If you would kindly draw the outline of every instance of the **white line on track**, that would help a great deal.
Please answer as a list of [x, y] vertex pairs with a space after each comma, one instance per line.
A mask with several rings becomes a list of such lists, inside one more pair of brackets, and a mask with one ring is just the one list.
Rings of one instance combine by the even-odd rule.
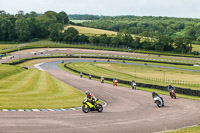
[[39, 66], [45, 63], [38, 63], [40, 64], [35, 64], [34, 67], [42, 71], [45, 71]]

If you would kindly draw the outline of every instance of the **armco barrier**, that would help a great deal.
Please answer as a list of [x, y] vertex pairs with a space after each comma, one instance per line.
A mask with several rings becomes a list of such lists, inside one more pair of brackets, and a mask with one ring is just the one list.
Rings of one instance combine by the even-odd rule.
[[[200, 96], [200, 90], [194, 90], [187, 88], [182, 88], [176, 87], [176, 93], [187, 95], [194, 96]], [[157, 89], [165, 91], [167, 91], [167, 86], [163, 86], [150, 84], [138, 83], [137, 82], [137, 86], [140, 87], [146, 88]], [[131, 85], [131, 82], [129, 81], [122, 80], [118, 79], [118, 83], [129, 85]], [[81, 72], [79, 71], [78, 71], [67, 66], [67, 64], [65, 64], [64, 67], [74, 72], [79, 73]], [[113, 80], [112, 78], [108, 78], [104, 77], [104, 80], [110, 81], [114, 81]], [[100, 79], [100, 76], [92, 75], [90, 75], [94, 78]], [[89, 76], [89, 74], [87, 73], [82, 72], [83, 75]]]

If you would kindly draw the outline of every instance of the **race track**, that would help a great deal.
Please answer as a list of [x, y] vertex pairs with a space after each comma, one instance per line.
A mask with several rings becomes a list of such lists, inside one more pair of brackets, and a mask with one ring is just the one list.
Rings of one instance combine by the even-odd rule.
[[[41, 65], [42, 68], [53, 76], [61, 80], [75, 88], [82, 91], [90, 90], [96, 97], [101, 99], [107, 103], [107, 105], [102, 113], [92, 112], [85, 114], [80, 110], [62, 111], [50, 112], [52, 111], [44, 112], [6, 112], [0, 111], [0, 133], [28, 133], [81, 133], [79, 132], [88, 133], [97, 133], [101, 132], [118, 133], [134, 133], [132, 132], [141, 133], [147, 133], [156, 132], [180, 128], [193, 125], [200, 124], [200, 102], [198, 101], [191, 100], [179, 98], [177, 99], [172, 99], [168, 96], [163, 96], [165, 103], [165, 108], [158, 108], [153, 102], [152, 98], [151, 93], [137, 90], [132, 90], [129, 88], [119, 87], [115, 87], [109, 84], [102, 84], [99, 82], [94, 80], [90, 80], [73, 75], [63, 70], [57, 66], [62, 61], [53, 61]], [[25, 55], [21, 55], [21, 58], [33, 57], [33, 54], [27, 54]], [[5, 62], [10, 59], [6, 59], [4, 60], [0, 60], [0, 62]], [[65, 62], [71, 62], [75, 59], [71, 60], [65, 60]]]
[[55, 77], [61, 80], [75, 88], [82, 91], [90, 90], [96, 97], [101, 99], [107, 103], [107, 105], [102, 113], [94, 112], [90, 112], [86, 114], [81, 111], [82, 110], [55, 112], [0, 112], [1, 119], [0, 120], [0, 133], [15, 132], [22, 132], [49, 133], [78, 133], [82, 132], [86, 133], [90, 132], [91, 133], [107, 132], [112, 133], [131, 133], [135, 132], [140, 133], [140, 132], [145, 133], [155, 132], [179, 128], [187, 126], [195, 125], [200, 123], [200, 102], [198, 101], [183, 99], [180, 98], [176, 99], [172, 99], [168, 96], [163, 96], [166, 106], [163, 108], [158, 108], [153, 102], [152, 98], [151, 93], [137, 90], [132, 90], [129, 88], [119, 87], [115, 87], [109, 84], [102, 84], [99, 82], [94, 80], [90, 80], [73, 75], [63, 70], [57, 66], [62, 61], [56, 61], [43, 64], [41, 67]]

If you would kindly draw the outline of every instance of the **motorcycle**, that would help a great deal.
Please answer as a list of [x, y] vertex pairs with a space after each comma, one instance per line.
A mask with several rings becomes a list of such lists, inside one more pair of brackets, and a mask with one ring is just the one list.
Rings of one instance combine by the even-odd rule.
[[162, 97], [155, 93], [152, 93], [152, 98], [153, 96], [154, 103], [156, 103], [159, 108], [162, 107], [164, 107], [164, 101]]
[[136, 84], [137, 83], [133, 82], [131, 84], [132, 89], [135, 89], [136, 91]]
[[114, 79], [113, 85], [116, 86], [117, 86], [117, 82], [119, 81], [115, 80]]
[[176, 100], [176, 96], [175, 91], [173, 88], [170, 92], [170, 94], [171, 98], [175, 98]]
[[87, 99], [89, 98], [84, 98], [83, 102], [81, 103], [83, 103], [82, 110], [84, 113], [87, 113], [91, 111], [95, 111], [102, 112], [103, 110], [103, 105], [98, 103], [100, 99], [97, 99], [94, 103], [93, 105], [91, 102]]
[[104, 83], [104, 78], [101, 78], [101, 83]]

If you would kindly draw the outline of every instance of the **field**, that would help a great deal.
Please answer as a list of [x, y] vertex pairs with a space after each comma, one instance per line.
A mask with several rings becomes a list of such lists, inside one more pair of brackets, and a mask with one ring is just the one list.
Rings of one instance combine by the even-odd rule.
[[200, 52], [200, 45], [192, 45], [193, 47], [192, 51], [196, 51]]
[[0, 44], [0, 50], [8, 48], [15, 47], [17, 45], [11, 44]]
[[71, 27], [72, 27], [76, 28], [79, 32], [80, 34], [93, 35], [107, 34], [108, 35], [117, 35], [117, 32], [116, 32], [105, 30], [98, 29], [85, 27], [79, 26], [69, 25], [67, 26], [63, 29], [67, 29]]
[[84, 96], [85, 95], [61, 81], [56, 79], [47, 73], [36, 69], [33, 69], [25, 70], [18, 66], [0, 65], [0, 73], [1, 77], [0, 84], [0, 109], [32, 109], [36, 108], [38, 109], [59, 108], [63, 108], [76, 107], [81, 106], [81, 102]]
[[199, 89], [200, 85], [199, 73], [187, 71], [170, 69], [166, 68], [157, 68], [145, 66], [128, 65], [124, 64], [103, 63], [71, 63], [67, 65], [67, 66], [77, 70], [80, 71], [90, 74], [94, 75], [107, 77], [112, 78], [116, 77], [119, 79], [131, 81], [134, 79], [136, 82], [154, 84], [166, 86], [170, 83], [178, 87], [182, 87], [187, 88], [189, 87], [195, 89]]

